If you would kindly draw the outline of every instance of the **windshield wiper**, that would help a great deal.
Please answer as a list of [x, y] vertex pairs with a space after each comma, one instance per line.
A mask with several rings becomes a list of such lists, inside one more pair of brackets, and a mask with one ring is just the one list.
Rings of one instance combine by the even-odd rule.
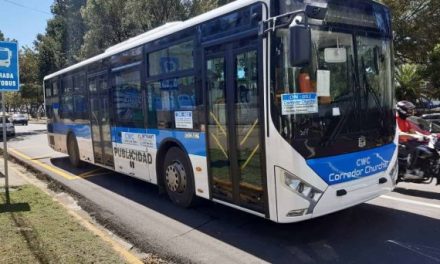
[[348, 108], [345, 115], [342, 115], [341, 119], [340, 119], [335, 128], [328, 139], [324, 144], [324, 146], [327, 146], [332, 142], [339, 136], [348, 120], [351, 114], [359, 114], [360, 111], [355, 111], [355, 113], [351, 113], [354, 109], [358, 109], [359, 107], [356, 96], [356, 91], [359, 86], [358, 85], [360, 84], [358, 76], [357, 76], [355, 68], [353, 55], [350, 55], [351, 61], [352, 69], [351, 73], [352, 81], [351, 89], [349, 95], [352, 95], [348, 98], [352, 98], [351, 103]]
[[[362, 67], [362, 71], [364, 82], [364, 87], [366, 94], [366, 99], [365, 97], [367, 110], [368, 110], [368, 106], [369, 96], [370, 92], [373, 96], [373, 99], [376, 105], [379, 110], [379, 113], [382, 120], [381, 121], [383, 122], [379, 122], [381, 125], [382, 130], [385, 132], [386, 130], [384, 122], [386, 119], [386, 114], [384, 109], [381, 103], [380, 102], [379, 95], [378, 95], [376, 90], [372, 88], [370, 84], [368, 79], [367, 74], [364, 57], [362, 57], [361, 61]], [[365, 111], [366, 114], [368, 114], [368, 111]]]

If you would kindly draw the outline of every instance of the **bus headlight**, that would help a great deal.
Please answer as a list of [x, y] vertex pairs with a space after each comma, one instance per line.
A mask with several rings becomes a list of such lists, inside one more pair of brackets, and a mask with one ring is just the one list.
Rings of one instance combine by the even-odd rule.
[[321, 197], [323, 192], [320, 190], [305, 182], [298, 177], [293, 174], [286, 171], [284, 171], [284, 183], [289, 189], [298, 194], [302, 197], [311, 202], [311, 204], [316, 204], [319, 200]]

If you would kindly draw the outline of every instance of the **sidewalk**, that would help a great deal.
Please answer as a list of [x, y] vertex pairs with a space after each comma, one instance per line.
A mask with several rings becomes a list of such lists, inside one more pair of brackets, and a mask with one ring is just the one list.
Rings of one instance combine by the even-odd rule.
[[[0, 174], [0, 242], [0, 263], [142, 263], [139, 259], [127, 251], [120, 245], [114, 241], [100, 228], [93, 225], [92, 220], [84, 218], [74, 199], [63, 193], [55, 194], [48, 190], [43, 182], [39, 181], [23, 167], [9, 161], [10, 202], [8, 205], [4, 187], [5, 178]], [[0, 172], [4, 173], [4, 160], [0, 157]]]
[[[10, 162], [8, 162], [9, 174], [9, 185], [12, 187], [18, 187], [27, 184], [27, 180], [26, 182], [20, 174], [25, 173], [25, 169], [18, 166]], [[0, 159], [0, 188], [4, 188], [5, 181], [4, 172], [4, 160], [1, 156]]]

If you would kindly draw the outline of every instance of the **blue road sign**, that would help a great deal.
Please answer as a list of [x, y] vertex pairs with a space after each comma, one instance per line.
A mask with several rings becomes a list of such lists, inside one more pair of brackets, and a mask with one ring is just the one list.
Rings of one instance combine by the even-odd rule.
[[18, 44], [13, 42], [0, 42], [0, 91], [19, 91], [19, 63], [18, 48]]

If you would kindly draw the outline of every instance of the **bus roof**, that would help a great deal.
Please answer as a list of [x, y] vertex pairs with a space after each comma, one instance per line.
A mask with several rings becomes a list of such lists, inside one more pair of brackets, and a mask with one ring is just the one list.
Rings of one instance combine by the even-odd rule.
[[95, 56], [73, 65], [56, 72], [44, 77], [44, 81], [52, 78], [74, 70], [84, 66], [111, 56], [139, 46], [182, 30], [195, 26], [211, 19], [258, 2], [268, 2], [268, 0], [238, 0], [231, 3], [195, 17], [185, 21], [171, 22], [158, 27], [110, 47], [103, 53]]

